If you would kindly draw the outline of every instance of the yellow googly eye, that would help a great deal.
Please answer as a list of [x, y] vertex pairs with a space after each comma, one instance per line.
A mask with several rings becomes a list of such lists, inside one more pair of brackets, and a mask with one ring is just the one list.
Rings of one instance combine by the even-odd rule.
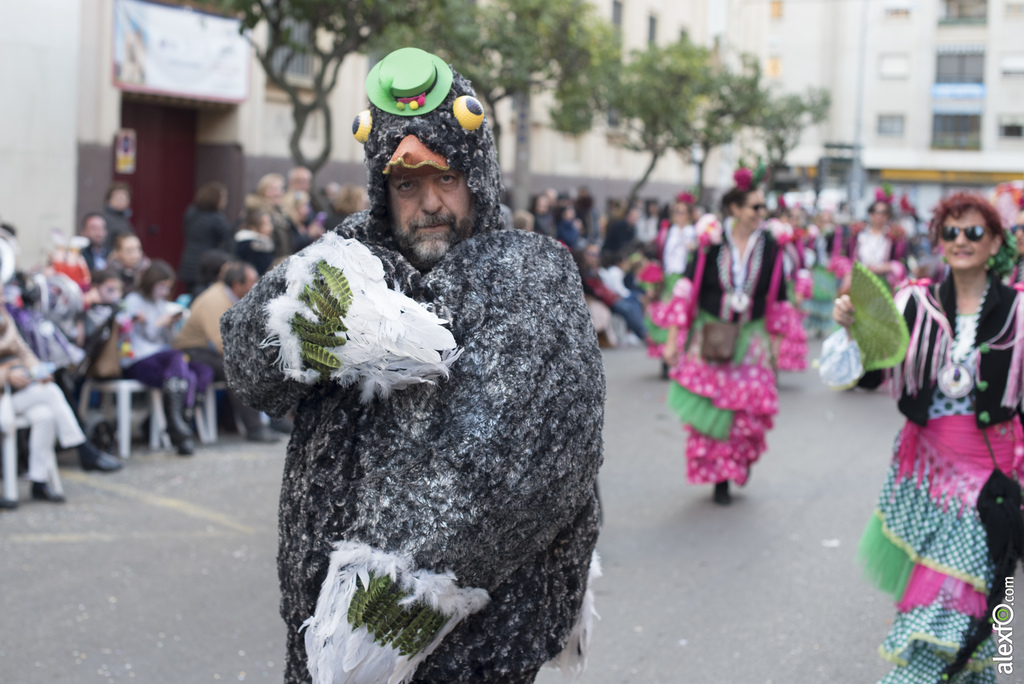
[[355, 138], [360, 143], [365, 144], [370, 134], [372, 126], [372, 118], [369, 110], [365, 110], [355, 117], [352, 127], [352, 131]]
[[478, 129], [482, 124], [484, 120], [484, 110], [481, 104], [476, 98], [469, 96], [461, 96], [454, 101], [453, 112], [456, 118], [464, 129], [472, 131]]

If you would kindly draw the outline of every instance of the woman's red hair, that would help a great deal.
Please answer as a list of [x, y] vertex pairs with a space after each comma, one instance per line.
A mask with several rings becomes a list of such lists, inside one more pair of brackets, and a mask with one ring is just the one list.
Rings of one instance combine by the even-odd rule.
[[957, 192], [943, 199], [933, 208], [933, 216], [930, 229], [933, 240], [937, 240], [942, 227], [949, 216], [956, 219], [973, 209], [983, 216], [985, 225], [994, 235], [1003, 236], [1004, 231], [1000, 218], [993, 206], [985, 198], [978, 194], [966, 192]]

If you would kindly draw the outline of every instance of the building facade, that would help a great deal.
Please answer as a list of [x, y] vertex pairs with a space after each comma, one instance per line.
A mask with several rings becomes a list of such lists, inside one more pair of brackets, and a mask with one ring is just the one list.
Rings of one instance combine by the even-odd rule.
[[783, 91], [798, 92], [812, 86], [830, 88], [833, 106], [827, 123], [808, 131], [789, 159], [796, 180], [813, 187], [821, 158], [834, 157], [830, 177], [817, 180], [820, 186], [848, 187], [844, 177], [851, 146], [860, 142], [868, 183], [860, 203], [863, 208], [880, 183], [891, 183], [897, 196], [905, 194], [923, 215], [948, 191], [959, 188], [986, 191], [1001, 182], [1024, 179], [1024, 3], [1020, 0], [862, 0], [843, 2], [771, 0], [766, 30], [768, 75]]
[[[19, 226], [23, 268], [37, 264], [51, 247], [50, 228], [69, 235], [87, 212], [101, 209], [107, 188], [114, 179], [129, 183], [133, 192], [133, 223], [147, 253], [177, 264], [182, 244], [181, 217], [197, 188], [208, 181], [219, 180], [229, 187], [228, 215], [235, 217], [263, 174], [291, 169], [288, 141], [294, 125], [287, 95], [269, 83], [236, 21], [190, 7], [188, 0], [41, 0], [28, 3], [3, 3], [0, 47], [8, 56], [5, 68], [25, 75], [14, 66], [29, 60], [45, 69], [45, 88], [36, 81], [18, 86], [25, 95], [0, 111], [0, 172], [7, 174], [0, 193], [0, 218]], [[699, 44], [764, 55], [767, 5], [736, 0], [594, 0], [596, 10], [618, 28], [626, 51], [674, 41], [683, 33]], [[549, 129], [549, 97], [534, 96], [531, 111], [531, 195], [549, 187], [568, 192], [587, 185], [601, 208], [608, 198], [624, 198], [649, 161], [646, 156], [620, 148], [600, 115], [592, 132], [574, 138]], [[348, 134], [353, 119], [366, 106], [363, 83], [371, 63], [365, 55], [350, 55], [341, 66], [338, 84], [330, 97], [334, 135], [329, 163], [319, 171], [315, 184], [365, 182], [361, 145]], [[640, 196], [666, 201], [694, 183], [693, 164], [672, 153], [659, 161]], [[507, 180], [512, 179], [514, 125], [510, 102], [495, 112], [505, 129], [498, 148]], [[705, 185], [727, 185], [736, 154], [727, 147], [705, 167]], [[314, 153], [324, 142], [324, 122], [313, 117], [301, 141], [306, 152]], [[299, 63], [295, 75], [297, 84], [307, 77]], [[259, 25], [251, 36], [258, 43], [265, 38]]]

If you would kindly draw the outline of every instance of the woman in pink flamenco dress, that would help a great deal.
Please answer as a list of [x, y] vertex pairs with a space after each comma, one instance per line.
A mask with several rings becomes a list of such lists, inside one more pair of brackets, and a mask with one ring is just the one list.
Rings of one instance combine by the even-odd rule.
[[[714, 484], [714, 502], [723, 505], [730, 504], [729, 481], [745, 485], [752, 465], [766, 449], [765, 436], [778, 409], [774, 355], [770, 336], [783, 334], [777, 304], [786, 300], [781, 251], [771, 234], [761, 226], [765, 205], [764, 195], [751, 184], [750, 172], [742, 168], [736, 175], [737, 186], [723, 198], [723, 211], [729, 218], [725, 227], [708, 214], [696, 223], [700, 246], [684, 277], [676, 284], [665, 321], [669, 328], [664, 357], [671, 369], [668, 403], [682, 421], [688, 433], [686, 452], [688, 482], [695, 484]], [[714, 342], [732, 336], [733, 344]]]

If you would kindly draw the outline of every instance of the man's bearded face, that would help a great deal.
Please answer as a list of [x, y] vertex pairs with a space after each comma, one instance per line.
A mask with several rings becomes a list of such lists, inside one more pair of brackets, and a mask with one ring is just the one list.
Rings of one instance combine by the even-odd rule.
[[440, 171], [428, 174], [402, 175], [396, 168], [389, 177], [388, 186], [392, 231], [404, 256], [420, 270], [429, 270], [441, 260], [451, 247], [472, 235], [475, 218], [473, 199], [463, 174], [455, 170]]

